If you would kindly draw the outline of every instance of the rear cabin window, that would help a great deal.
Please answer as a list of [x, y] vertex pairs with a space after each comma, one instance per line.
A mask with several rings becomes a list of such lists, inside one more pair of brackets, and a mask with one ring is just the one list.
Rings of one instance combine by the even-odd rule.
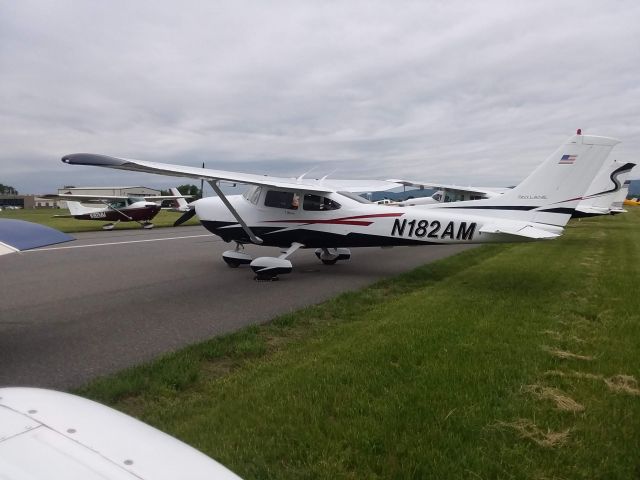
[[304, 196], [303, 209], [309, 211], [321, 211], [336, 210], [340, 208], [340, 204], [334, 201], [329, 198], [312, 194], [305, 194]]
[[268, 207], [278, 208], [285, 209], [298, 209], [299, 205], [299, 195], [293, 192], [278, 191], [270, 190], [265, 194], [265, 200], [264, 205]]

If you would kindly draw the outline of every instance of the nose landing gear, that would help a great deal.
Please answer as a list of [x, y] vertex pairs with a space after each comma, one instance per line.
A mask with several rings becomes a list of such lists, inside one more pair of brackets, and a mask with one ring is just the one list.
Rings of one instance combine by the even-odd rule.
[[236, 247], [234, 250], [230, 250], [223, 252], [222, 257], [226, 264], [231, 268], [236, 268], [241, 265], [250, 264], [253, 259], [250, 255], [244, 252], [244, 245], [240, 243], [236, 243]]

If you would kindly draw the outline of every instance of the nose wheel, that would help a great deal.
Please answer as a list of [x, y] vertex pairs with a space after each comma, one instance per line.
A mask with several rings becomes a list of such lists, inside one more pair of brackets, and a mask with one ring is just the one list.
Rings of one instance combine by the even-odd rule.
[[230, 250], [223, 252], [222, 257], [226, 264], [231, 268], [237, 268], [241, 265], [250, 264], [253, 259], [250, 255], [244, 252], [244, 246], [237, 242], [235, 250]]

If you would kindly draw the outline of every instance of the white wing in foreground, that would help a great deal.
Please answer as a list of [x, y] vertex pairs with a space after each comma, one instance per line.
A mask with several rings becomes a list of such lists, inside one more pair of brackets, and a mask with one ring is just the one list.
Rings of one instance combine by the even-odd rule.
[[65, 393], [33, 388], [0, 388], [0, 477], [15, 480], [81, 480], [106, 479], [131, 480], [136, 479], [173, 480], [183, 478], [209, 480], [239, 480], [238, 476], [197, 450], [150, 426], [98, 403]]
[[264, 185], [287, 190], [317, 192], [325, 193], [342, 190], [357, 193], [362, 192], [383, 191], [398, 187], [398, 185], [390, 182], [377, 180], [322, 180], [286, 178], [209, 169], [171, 164], [134, 160], [87, 153], [77, 153], [64, 156], [61, 160], [67, 164], [98, 166], [133, 171], [191, 178], [208, 181], [222, 181], [253, 185]]

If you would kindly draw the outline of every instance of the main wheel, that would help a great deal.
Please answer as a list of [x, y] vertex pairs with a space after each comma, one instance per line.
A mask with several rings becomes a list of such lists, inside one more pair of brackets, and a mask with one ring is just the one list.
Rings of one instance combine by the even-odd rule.
[[337, 263], [338, 259], [339, 258], [334, 258], [336, 259], [321, 259], [322, 263], [325, 265], [333, 265]]

